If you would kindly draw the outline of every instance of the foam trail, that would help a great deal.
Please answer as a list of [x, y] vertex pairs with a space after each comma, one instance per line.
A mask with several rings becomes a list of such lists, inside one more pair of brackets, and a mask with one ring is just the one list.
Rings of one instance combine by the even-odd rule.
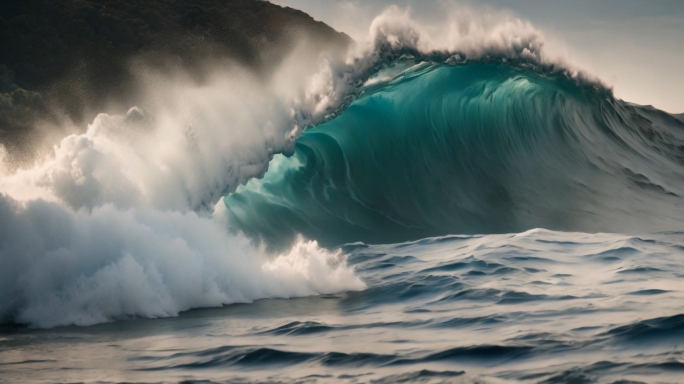
[[0, 201], [0, 226], [3, 230], [0, 251], [4, 267], [0, 273], [0, 314], [3, 318], [40, 327], [50, 327], [69, 324], [88, 325], [134, 316], [154, 318], [172, 316], [191, 308], [219, 306], [232, 303], [242, 303], [264, 298], [286, 298], [363, 289], [364, 285], [344, 263], [344, 255], [320, 249], [315, 242], [300, 241], [288, 253], [269, 259], [242, 236], [229, 236], [215, 220], [199, 216], [195, 213], [164, 212], [152, 210], [122, 211], [110, 205], [96, 208], [91, 212], [69, 210], [57, 204], [38, 200], [23, 205], [1, 196]]

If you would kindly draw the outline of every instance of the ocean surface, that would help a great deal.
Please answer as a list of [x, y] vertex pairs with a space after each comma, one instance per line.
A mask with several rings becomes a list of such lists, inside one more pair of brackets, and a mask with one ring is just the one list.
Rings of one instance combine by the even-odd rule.
[[[329, 85], [344, 80], [347, 87], [333, 107], [290, 112], [269, 90], [230, 100], [244, 129], [222, 140], [225, 106], [211, 104], [220, 91], [203, 100], [193, 94], [203, 118], [178, 127], [174, 115], [148, 120], [137, 108], [124, 117], [100, 116], [85, 134], [66, 137], [51, 160], [2, 179], [0, 201], [0, 382], [5, 383], [493, 383], [684, 383], [684, 123], [679, 116], [615, 99], [608, 88], [547, 63], [526, 59], [534, 45], [515, 46], [519, 55], [486, 55], [474, 60], [442, 51], [426, 55], [415, 49], [377, 48], [362, 70], [333, 73]], [[316, 121], [301, 132], [279, 132], [275, 118]], [[135, 123], [153, 125], [136, 140], [121, 139]], [[26, 198], [38, 189], [48, 197]]]
[[448, 236], [390, 245], [351, 244], [343, 246], [349, 262], [368, 285], [364, 291], [286, 300], [271, 300], [186, 312], [175, 318], [130, 320], [87, 327], [68, 327], [40, 330], [8, 325], [0, 329], [0, 369], [2, 382], [71, 383], [82, 382], [147, 383], [170, 382], [205, 383], [337, 383], [392, 383], [411, 382], [434, 383], [634, 383], [678, 383], [684, 375], [684, 293], [682, 289], [684, 233], [670, 233], [646, 236], [573, 233], [534, 230], [512, 235]]

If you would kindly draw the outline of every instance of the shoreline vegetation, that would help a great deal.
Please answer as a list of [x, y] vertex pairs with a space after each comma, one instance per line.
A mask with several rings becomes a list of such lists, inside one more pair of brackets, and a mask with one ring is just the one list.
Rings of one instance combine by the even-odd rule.
[[60, 135], [58, 121], [72, 121], [74, 126], [84, 127], [100, 112], [122, 112], [140, 102], [141, 92], [131, 69], [133, 61], [143, 61], [146, 68], [161, 72], [179, 70], [200, 82], [207, 64], [239, 63], [263, 76], [292, 50], [303, 35], [312, 48], [318, 50], [344, 48], [351, 42], [350, 38], [300, 11], [259, 0], [96, 0], [10, 0], [0, 3], [0, 142], [15, 161], [31, 159], [41, 140], [50, 135]]

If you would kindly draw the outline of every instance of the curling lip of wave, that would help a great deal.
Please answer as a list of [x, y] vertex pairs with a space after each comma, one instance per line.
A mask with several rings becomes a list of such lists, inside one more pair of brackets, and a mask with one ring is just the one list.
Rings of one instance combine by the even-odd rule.
[[470, 61], [502, 62], [529, 67], [535, 71], [547, 75], [560, 75], [574, 81], [583, 86], [590, 87], [612, 95], [612, 88], [588, 70], [545, 48], [546, 42], [543, 33], [528, 22], [505, 14], [478, 15], [467, 9], [460, 9], [467, 17], [457, 13], [450, 15], [446, 24], [437, 29], [439, 33], [429, 32], [411, 18], [410, 12], [393, 5], [377, 16], [371, 24], [368, 43], [359, 44], [352, 49], [345, 64], [330, 62], [330, 83], [323, 93], [314, 98], [325, 102], [317, 104], [315, 114], [305, 113], [301, 115], [313, 117], [299, 122], [302, 126], [313, 126], [329, 121], [343, 112], [364, 90], [363, 85], [381, 71], [397, 62], [407, 58], [419, 61], [438, 63], [466, 63]]

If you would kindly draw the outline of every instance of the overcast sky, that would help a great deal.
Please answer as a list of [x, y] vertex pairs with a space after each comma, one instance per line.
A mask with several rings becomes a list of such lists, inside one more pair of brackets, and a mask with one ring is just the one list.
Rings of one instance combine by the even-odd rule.
[[439, 19], [443, 13], [443, 3], [468, 5], [484, 10], [488, 7], [500, 10], [512, 11], [519, 17], [530, 21], [547, 36], [547, 45], [556, 45], [575, 62], [587, 68], [614, 87], [616, 97], [639, 104], [651, 105], [669, 112], [684, 113], [684, 0], [484, 0], [480, 1], [466, 0], [271, 0], [275, 3], [300, 9], [357, 39], [365, 34], [374, 16], [390, 5], [395, 4], [402, 7], [410, 7], [416, 19], [424, 23]]

